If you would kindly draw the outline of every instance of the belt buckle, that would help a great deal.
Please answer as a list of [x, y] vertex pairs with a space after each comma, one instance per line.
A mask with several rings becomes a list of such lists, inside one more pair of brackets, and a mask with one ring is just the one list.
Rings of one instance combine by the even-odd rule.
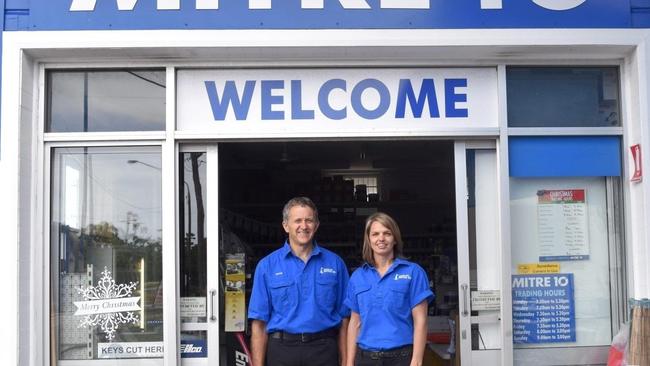
[[374, 360], [378, 360], [382, 358], [382, 353], [384, 352], [372, 352], [371, 355], [371, 359]]

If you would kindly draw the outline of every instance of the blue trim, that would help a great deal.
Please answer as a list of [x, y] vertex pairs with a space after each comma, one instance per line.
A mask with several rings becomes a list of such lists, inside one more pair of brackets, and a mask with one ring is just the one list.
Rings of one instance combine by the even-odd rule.
[[509, 149], [510, 177], [559, 177], [574, 176], [578, 177], [593, 176], [621, 176], [621, 144], [619, 136], [536, 137], [509, 137]]

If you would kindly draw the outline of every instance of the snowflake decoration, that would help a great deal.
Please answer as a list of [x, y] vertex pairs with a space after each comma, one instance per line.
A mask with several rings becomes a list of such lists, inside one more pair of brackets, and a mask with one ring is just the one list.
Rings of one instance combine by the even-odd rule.
[[[82, 295], [85, 301], [89, 303], [102, 303], [109, 300], [131, 297], [133, 291], [137, 286], [139, 282], [131, 282], [128, 284], [116, 284], [115, 280], [111, 277], [111, 272], [105, 267], [97, 286], [90, 286], [86, 288], [77, 288], [78, 293]], [[109, 341], [114, 339], [116, 330], [123, 324], [137, 324], [140, 318], [131, 311], [120, 312], [119, 310], [114, 312], [91, 314], [86, 314], [79, 327], [93, 327], [99, 325]]]

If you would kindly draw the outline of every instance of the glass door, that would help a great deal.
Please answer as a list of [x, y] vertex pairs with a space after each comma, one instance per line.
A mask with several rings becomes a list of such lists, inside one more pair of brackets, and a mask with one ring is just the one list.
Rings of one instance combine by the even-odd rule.
[[217, 222], [217, 210], [213, 208], [218, 191], [216, 174], [217, 148], [215, 147], [184, 148], [179, 152], [178, 173], [179, 205], [178, 236], [179, 254], [179, 312], [181, 324], [180, 335], [181, 342], [180, 350], [182, 365], [217, 365], [219, 361], [219, 332], [218, 309], [219, 270], [218, 231], [211, 223]]
[[472, 142], [455, 142], [456, 193], [458, 249], [459, 298], [460, 302], [457, 329], [456, 355], [461, 358], [462, 365], [500, 365], [502, 344], [502, 309], [501, 302], [503, 265], [501, 244], [499, 232], [499, 207], [497, 157], [494, 142]]
[[161, 180], [162, 164], [160, 146], [55, 146], [47, 150], [51, 161], [49, 254], [51, 259], [49, 282], [50, 334], [51, 364], [66, 366], [100, 364], [123, 365], [162, 365], [164, 353], [163, 345], [162, 192]]
[[212, 145], [205, 147], [185, 147], [180, 150], [178, 167], [179, 211], [179, 309], [181, 324], [180, 336], [181, 340], [180, 350], [182, 365], [249, 365], [249, 353], [244, 333], [246, 324], [245, 292], [246, 288], [246, 254], [241, 240], [229, 230], [228, 213], [219, 209], [219, 167], [218, 146]]

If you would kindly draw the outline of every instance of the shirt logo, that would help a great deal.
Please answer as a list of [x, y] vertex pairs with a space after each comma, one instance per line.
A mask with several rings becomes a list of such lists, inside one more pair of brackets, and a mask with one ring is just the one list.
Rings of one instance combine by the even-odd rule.
[[285, 273], [281, 272], [277, 272], [273, 274], [276, 276], [281, 276]]
[[395, 281], [402, 280], [410, 280], [412, 279], [410, 275], [408, 274], [396, 274], [394, 278]]
[[332, 268], [321, 267], [320, 270], [320, 274], [325, 274], [327, 273], [335, 275], [337, 274], [336, 270]]

